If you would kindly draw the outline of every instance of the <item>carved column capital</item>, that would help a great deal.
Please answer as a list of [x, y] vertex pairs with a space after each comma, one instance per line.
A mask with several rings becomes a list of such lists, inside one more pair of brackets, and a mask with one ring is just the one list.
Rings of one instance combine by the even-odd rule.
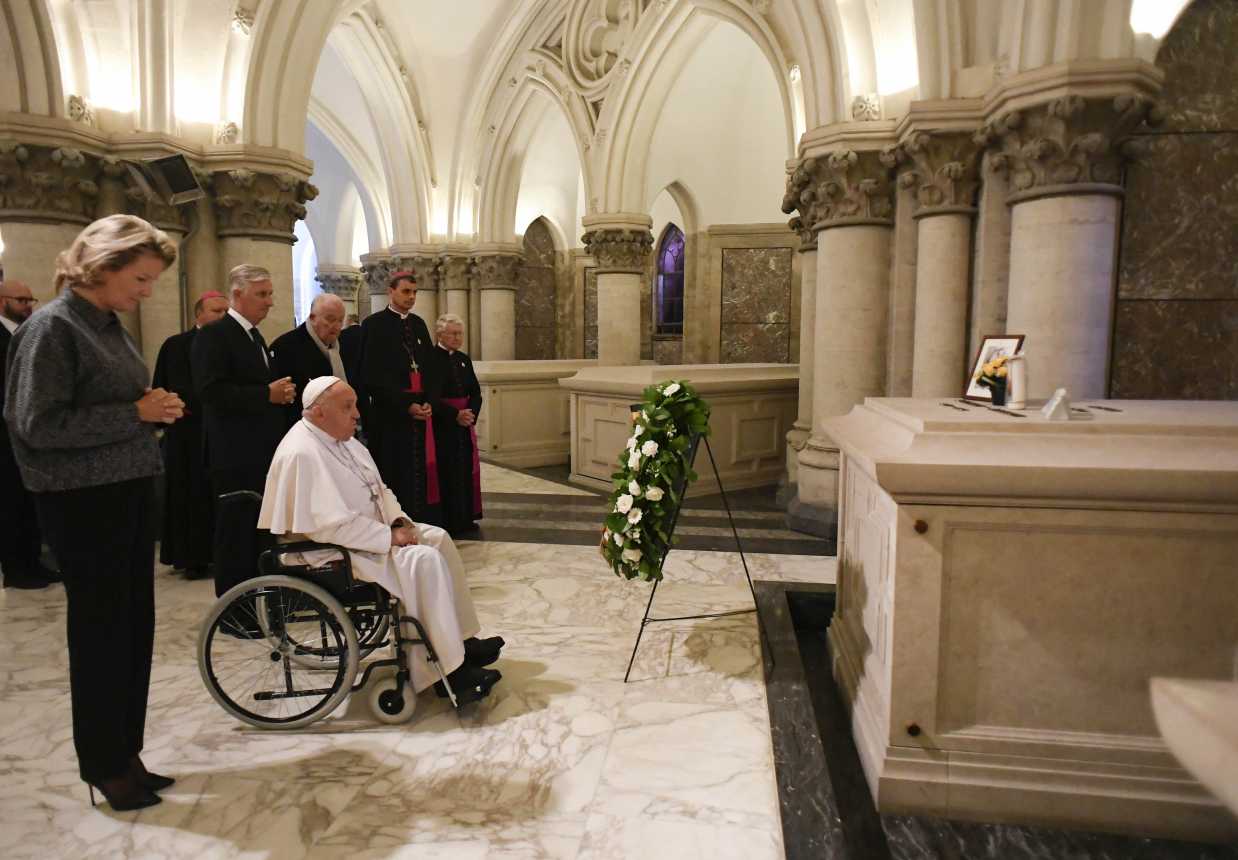
[[364, 254], [361, 259], [361, 274], [367, 286], [369, 295], [386, 297], [388, 292], [388, 280], [391, 274], [397, 270], [392, 264], [390, 258], [376, 254]]
[[792, 228], [801, 231], [806, 227], [815, 233], [832, 227], [862, 225], [893, 226], [893, 187], [891, 179], [897, 157], [890, 151], [838, 149], [822, 155], [803, 159], [788, 179], [788, 188], [783, 201], [783, 212], [800, 211], [799, 228], [792, 221]]
[[1153, 108], [1152, 99], [1140, 94], [1131, 93], [1112, 97], [1085, 98], [1078, 95], [1065, 96], [1028, 108], [1007, 112], [989, 121], [975, 135], [976, 142], [992, 151], [989, 162], [993, 169], [1009, 173], [1012, 192], [1009, 203], [1046, 196], [1066, 194], [1121, 194], [1122, 141], [1148, 117]]
[[348, 266], [339, 266], [327, 264], [319, 264], [315, 278], [322, 287], [322, 291], [339, 297], [347, 302], [352, 302], [356, 300], [360, 287], [364, 279], [362, 270]]
[[494, 252], [496, 253], [478, 253], [475, 259], [480, 290], [498, 289], [515, 290], [520, 267], [523, 262], [522, 255], [515, 253]]
[[393, 267], [391, 271], [408, 271], [412, 272], [416, 281], [418, 291], [438, 291], [438, 280], [436, 274], [438, 260], [437, 256], [426, 254], [399, 254], [391, 258]]
[[319, 192], [315, 186], [288, 173], [262, 173], [240, 168], [212, 173], [213, 202], [218, 228], [218, 235], [222, 238], [233, 236], [263, 238], [292, 244], [295, 221], [305, 218], [306, 212], [305, 203], [315, 198]]
[[599, 228], [590, 230], [581, 237], [588, 253], [593, 256], [596, 262], [598, 274], [617, 273], [644, 273], [654, 241], [651, 232], [647, 229], [626, 229]]
[[439, 272], [440, 283], [443, 290], [469, 290], [469, 270], [472, 263], [471, 258], [465, 255], [457, 253], [443, 255], [440, 259]]
[[979, 183], [979, 162], [982, 149], [973, 134], [957, 131], [912, 131], [894, 150], [894, 157], [898, 164], [907, 166], [897, 174], [900, 186], [915, 189], [916, 218], [936, 214], [956, 213], [971, 214], [975, 212], [974, 203]]
[[0, 143], [0, 219], [87, 224], [93, 220], [99, 191], [100, 161], [98, 157], [74, 148], [24, 144], [14, 139], [2, 139]]

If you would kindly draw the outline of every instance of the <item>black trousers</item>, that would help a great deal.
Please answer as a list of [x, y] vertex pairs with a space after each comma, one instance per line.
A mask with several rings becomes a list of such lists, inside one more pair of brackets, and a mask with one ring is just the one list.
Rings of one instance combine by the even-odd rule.
[[213, 553], [214, 577], [216, 595], [221, 596], [234, 586], [257, 575], [257, 561], [260, 553], [275, 544], [268, 531], [256, 529], [257, 508], [237, 507], [218, 504], [218, 496], [238, 490], [249, 490], [262, 493], [265, 486], [266, 468], [247, 469], [217, 469], [211, 471], [212, 492], [217, 499]]
[[6, 448], [0, 451], [0, 566], [5, 576], [17, 579], [29, 576], [35, 572], [40, 556], [42, 539], [32, 496], [24, 487], [17, 465], [8, 446], [7, 438], [0, 441]]
[[96, 784], [126, 772], [130, 759], [142, 750], [151, 668], [155, 622], [153, 571], [154, 567], [153, 477], [80, 489], [33, 495], [49, 543], [61, 565], [68, 601], [67, 626], [74, 742], [82, 779]]

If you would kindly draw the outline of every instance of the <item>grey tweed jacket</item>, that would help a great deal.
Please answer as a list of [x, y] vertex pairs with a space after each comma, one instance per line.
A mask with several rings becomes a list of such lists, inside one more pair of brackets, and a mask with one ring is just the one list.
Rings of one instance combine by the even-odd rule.
[[140, 422], [135, 403], [148, 387], [149, 374], [139, 351], [115, 313], [103, 311], [68, 289], [19, 327], [9, 348], [4, 415], [24, 484], [32, 492], [62, 491], [118, 482], [161, 474], [163, 467], [153, 425]]

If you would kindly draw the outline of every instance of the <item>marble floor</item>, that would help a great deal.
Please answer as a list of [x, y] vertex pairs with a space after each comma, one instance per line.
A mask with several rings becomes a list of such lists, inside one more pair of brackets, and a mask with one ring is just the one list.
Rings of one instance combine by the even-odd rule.
[[[77, 778], [68, 715], [63, 590], [4, 591], [0, 599], [0, 773], [0, 857], [495, 858], [588, 857], [779, 858], [783, 850], [766, 702], [754, 616], [654, 625], [644, 636], [629, 685], [621, 682], [649, 586], [615, 579], [591, 547], [486, 541], [460, 543], [486, 633], [501, 633], [509, 643], [498, 666], [505, 676], [489, 699], [455, 716], [442, 701], [423, 694], [411, 723], [391, 728], [374, 722], [358, 696], [329, 719], [298, 733], [260, 732], [233, 721], [211, 700], [199, 677], [194, 653], [198, 626], [213, 598], [211, 583], [158, 573], [158, 624], [145, 757], [149, 766], [179, 778], [160, 806], [132, 814], [90, 807], [85, 787]], [[677, 550], [668, 558], [666, 583], [659, 588], [654, 614], [685, 614], [751, 606], [735, 553]], [[832, 561], [812, 556], [750, 554], [754, 579], [832, 582]], [[524, 476], [510, 473], [503, 492], [520, 492]]]

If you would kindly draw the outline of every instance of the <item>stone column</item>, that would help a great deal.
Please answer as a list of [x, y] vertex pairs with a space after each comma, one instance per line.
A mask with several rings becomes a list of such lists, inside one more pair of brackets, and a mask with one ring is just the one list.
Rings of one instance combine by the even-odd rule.
[[798, 216], [790, 220], [790, 227], [800, 235], [799, 252], [802, 256], [801, 269], [801, 305], [800, 314], [798, 411], [796, 420], [787, 435], [786, 466], [786, 481], [789, 494], [795, 498], [795, 485], [798, 479], [798, 457], [811, 434], [815, 345], [816, 274], [817, 264], [817, 236]]
[[6, 277], [25, 282], [40, 303], [52, 299], [56, 256], [69, 246], [84, 226], [94, 220], [100, 188], [100, 163], [97, 157], [73, 148], [25, 144], [13, 139], [0, 139], [0, 224], [4, 237], [4, 267]]
[[518, 269], [522, 258], [516, 245], [495, 245], [480, 247], [476, 255], [479, 278], [479, 302], [481, 351], [484, 361], [515, 360], [515, 295]]
[[293, 225], [306, 215], [305, 203], [315, 198], [318, 192], [314, 186], [290, 173], [262, 173], [242, 168], [212, 173], [213, 200], [224, 276], [235, 266], [244, 263], [262, 266], [271, 271], [275, 294], [275, 305], [260, 326], [268, 342], [294, 327], [292, 292], [292, 261]]
[[361, 269], [353, 266], [324, 263], [318, 263], [316, 279], [320, 284], [323, 292], [338, 296], [344, 302], [346, 314], [357, 313], [358, 300], [364, 280]]
[[[361, 260], [362, 264], [361, 271], [369, 298], [369, 305], [365, 313], [360, 314], [363, 318], [371, 313], [380, 311], [387, 307], [389, 301], [388, 296], [388, 278], [395, 269], [387, 255], [370, 253], [362, 255]], [[359, 294], [359, 305], [362, 300]]]
[[470, 352], [470, 356], [475, 360], [481, 359], [483, 346], [481, 335], [481, 315], [480, 270], [476, 257], [469, 257], [467, 269], [467, 282], [469, 286], [468, 299], [468, 318], [467, 340], [474, 352]]
[[866, 397], [884, 394], [893, 208], [892, 158], [875, 147], [888, 145], [888, 137], [874, 134], [867, 143], [874, 148], [862, 150], [839, 149], [805, 159], [792, 176], [783, 210], [798, 208], [804, 223], [812, 223], [817, 236], [817, 265], [811, 434], [798, 456], [797, 497], [788, 516], [798, 529], [833, 538], [837, 532], [839, 449], [823, 427], [825, 418], [845, 414]]
[[1090, 98], [1072, 94], [998, 115], [977, 134], [978, 142], [995, 148], [990, 164], [1010, 175], [1011, 239], [1007, 332], [1025, 335], [1030, 397], [1048, 397], [1057, 387], [1065, 387], [1073, 399], [1103, 398], [1107, 395], [1118, 219], [1121, 194], [1121, 158], [1117, 143], [1146, 118], [1152, 104], [1146, 96], [1132, 93]]
[[598, 296], [598, 362], [600, 366], [638, 365], [641, 360], [641, 294], [653, 241], [650, 218], [645, 215], [621, 214], [586, 216], [583, 223], [586, 229], [583, 239], [587, 251], [596, 260]]
[[465, 252], [444, 252], [440, 262], [440, 313], [451, 313], [460, 317], [464, 324], [464, 342], [461, 350], [471, 355], [469, 300], [470, 296], [469, 259]]
[[966, 367], [967, 323], [971, 244], [971, 224], [978, 181], [979, 148], [969, 133], [912, 131], [896, 149], [896, 159], [912, 164], [899, 175], [900, 184], [914, 190], [914, 216], [918, 225], [912, 376], [912, 397], [954, 396], [962, 393]]

